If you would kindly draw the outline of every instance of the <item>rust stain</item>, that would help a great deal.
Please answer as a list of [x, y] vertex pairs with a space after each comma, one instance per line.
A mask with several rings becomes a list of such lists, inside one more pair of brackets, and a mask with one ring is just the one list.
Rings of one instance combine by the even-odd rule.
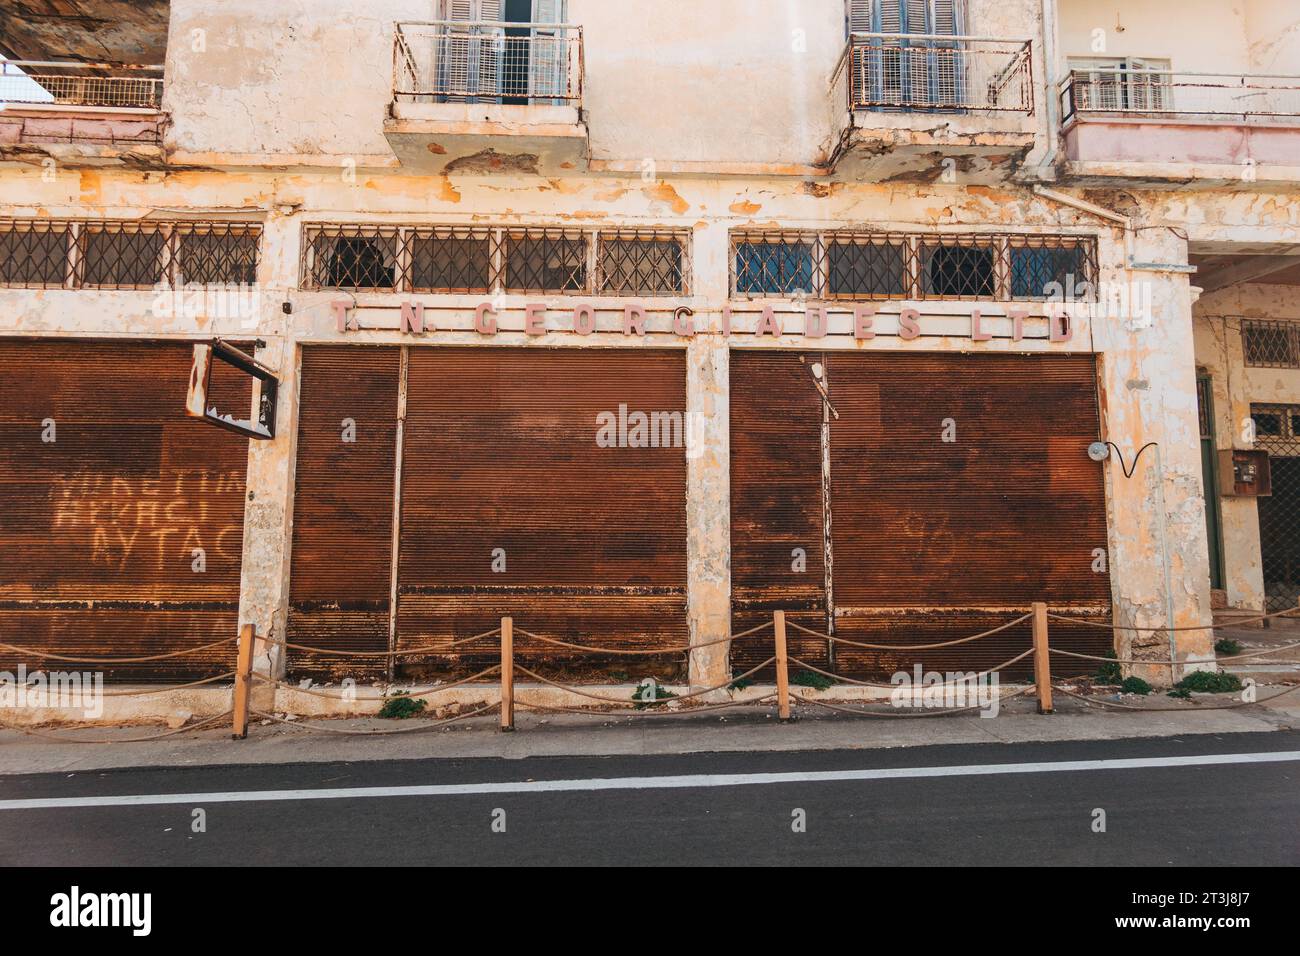
[[548, 182], [551, 188], [563, 195], [572, 195], [583, 191], [583, 186], [574, 182], [561, 179], [549, 179]]
[[611, 203], [616, 201], [628, 193], [627, 188], [621, 187], [614, 187], [614, 188], [596, 193], [594, 197], [597, 201]]
[[446, 148], [436, 143], [430, 143], [426, 148], [431, 153], [437, 155], [445, 155], [447, 152]]
[[668, 204], [676, 214], [681, 215], [689, 210], [690, 204], [680, 196], [673, 186], [662, 180], [655, 185], [643, 188], [640, 192], [653, 202], [660, 202]]
[[763, 205], [746, 200], [739, 200], [729, 206], [730, 211], [735, 214], [751, 216], [757, 214], [762, 208]]
[[460, 192], [454, 187], [448, 176], [442, 176], [439, 181], [439, 191], [438, 198], [446, 202], [459, 203], [462, 197]]

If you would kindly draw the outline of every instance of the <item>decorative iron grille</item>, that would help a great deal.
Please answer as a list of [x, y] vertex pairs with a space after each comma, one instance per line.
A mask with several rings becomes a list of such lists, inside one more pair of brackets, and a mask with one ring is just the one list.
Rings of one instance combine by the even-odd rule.
[[339, 225], [313, 224], [306, 227], [301, 273], [303, 288], [460, 294], [512, 293], [683, 296], [690, 293], [690, 232], [686, 230], [652, 229], [579, 230], [542, 227], [511, 228], [343, 224]]
[[1267, 320], [1245, 319], [1242, 324], [1242, 330], [1245, 365], [1255, 367], [1300, 368], [1300, 322], [1280, 320]]
[[95, 220], [0, 220], [0, 285], [27, 288], [151, 289], [163, 282], [174, 288], [193, 283], [206, 284], [255, 283], [262, 226], [243, 223], [182, 221], [158, 222]]
[[731, 286], [733, 295], [759, 297], [810, 297], [833, 300], [917, 300], [924, 299], [1093, 301], [1096, 293], [1097, 262], [1096, 243], [1093, 238], [1037, 235], [937, 235], [795, 230], [734, 230], [731, 234]]
[[1269, 451], [1273, 494], [1257, 499], [1266, 609], [1270, 611], [1294, 608], [1300, 598], [1300, 405], [1256, 404], [1251, 406], [1255, 429], [1256, 446]]

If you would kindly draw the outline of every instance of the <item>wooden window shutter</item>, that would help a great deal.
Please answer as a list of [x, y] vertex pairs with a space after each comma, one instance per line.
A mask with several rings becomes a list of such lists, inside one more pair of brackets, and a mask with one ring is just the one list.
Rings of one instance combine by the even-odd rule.
[[849, 0], [848, 11], [848, 28], [850, 33], [865, 33], [874, 31], [873, 20], [873, 0]]

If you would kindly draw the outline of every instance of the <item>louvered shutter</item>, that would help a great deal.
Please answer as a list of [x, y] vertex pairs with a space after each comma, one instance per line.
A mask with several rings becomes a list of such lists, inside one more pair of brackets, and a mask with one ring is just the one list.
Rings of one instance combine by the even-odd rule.
[[849, 0], [848, 21], [848, 28], [851, 33], [866, 33], [874, 31], [872, 12], [874, 4], [872, 0]]
[[[564, 31], [534, 26], [531, 32], [530, 92], [533, 97], [543, 98], [562, 95], [567, 92], [568, 56], [568, 45]], [[564, 0], [532, 0], [532, 18], [534, 24], [560, 24], [567, 12]], [[554, 105], [563, 105], [564, 100], [556, 99]]]

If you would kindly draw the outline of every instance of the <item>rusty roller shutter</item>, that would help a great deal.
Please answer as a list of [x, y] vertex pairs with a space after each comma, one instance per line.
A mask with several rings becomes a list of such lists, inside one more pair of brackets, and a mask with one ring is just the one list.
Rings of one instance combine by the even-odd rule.
[[[300, 402], [288, 630], [289, 642], [313, 647], [364, 652], [388, 651], [389, 636], [391, 546], [400, 349], [309, 346], [302, 350]], [[384, 674], [387, 664], [383, 658], [358, 660], [293, 651], [288, 658], [291, 674], [321, 676], [336, 672], [356, 676]]]
[[[898, 653], [814, 642], [791, 653], [851, 677], [885, 676], [918, 662], [928, 669], [967, 670], [999, 664], [1029, 646], [1028, 624], [970, 644], [930, 651], [907, 651], [908, 645], [944, 642], [994, 627], [1034, 600], [1047, 600], [1056, 611], [1109, 612], [1109, 574], [1093, 572], [1094, 548], [1107, 548], [1103, 472], [1084, 452], [1099, 433], [1094, 361], [1089, 356], [990, 356], [878, 353], [826, 353], [825, 363], [830, 400], [839, 417], [830, 419], [828, 442], [830, 515], [821, 514], [821, 400], [809, 390], [807, 365], [822, 355], [735, 352], [732, 357], [733, 573], [737, 629], [760, 618], [745, 611], [774, 604], [800, 608], [800, 594], [786, 583], [790, 562], [783, 529], [816, 540], [816, 523], [827, 519], [831, 533], [831, 602], [836, 637], [901, 647]], [[1099, 654], [1111, 644], [1107, 631], [1052, 622], [1053, 646]], [[946, 419], [952, 419], [956, 441], [943, 442]], [[1054, 662], [1066, 674], [1091, 668]], [[815, 585], [811, 548], [807, 588]], [[736, 647], [736, 661], [743, 664], [749, 651]]]
[[[67, 656], [134, 657], [157, 655], [232, 637], [237, 631], [247, 441], [185, 417], [183, 408], [193, 352], [185, 344], [27, 341], [0, 339], [0, 547], [0, 640]], [[234, 645], [164, 661], [102, 668], [109, 679], [197, 679], [233, 669]], [[224, 395], [251, 400], [250, 384], [231, 369], [217, 369], [213, 374]], [[0, 653], [0, 667], [11, 671], [18, 663], [62, 669], [100, 669]]]
[[[1094, 549], [1108, 547], [1102, 467], [1088, 458], [1085, 448], [1099, 437], [1095, 366], [1091, 356], [898, 355], [856, 353], [831, 355], [827, 364], [832, 403], [840, 415], [830, 431], [836, 636], [876, 643], [938, 643], [995, 626], [1008, 618], [996, 609], [1025, 609], [1032, 600], [1045, 600], [1057, 611], [1071, 607], [1107, 611], [1110, 603], [1109, 574], [1093, 572]], [[985, 668], [1003, 662], [1030, 645], [1029, 624], [967, 645], [899, 655], [934, 670]], [[836, 662], [844, 672], [893, 673], [900, 656], [838, 645]], [[1098, 654], [1109, 645], [1109, 632], [1052, 625], [1053, 644]], [[1028, 674], [1028, 661], [1013, 673]]]
[[[731, 521], [733, 632], [744, 631], [770, 618], [773, 610], [784, 609], [790, 620], [814, 630], [826, 631], [827, 624], [822, 468], [822, 401], [812, 375], [812, 365], [822, 360], [818, 353], [733, 351], [731, 355]], [[771, 655], [770, 638], [738, 642], [732, 649], [733, 670], [746, 671]], [[788, 635], [790, 654], [821, 666], [826, 664], [825, 644], [791, 629]]]
[[[601, 447], [596, 440], [599, 414], [667, 413], [683, 420], [686, 366], [683, 353], [650, 350], [410, 349], [402, 492], [398, 648], [444, 644], [448, 651], [435, 660], [408, 664], [404, 673], [459, 672], [497, 660], [494, 644], [452, 649], [451, 642], [495, 627], [502, 615], [512, 615], [518, 628], [572, 642], [641, 649], [686, 644], [685, 452], [683, 447]], [[667, 677], [666, 667], [678, 668], [683, 655], [609, 659], [562, 651], [516, 636], [520, 657], [576, 676], [606, 668]]]

